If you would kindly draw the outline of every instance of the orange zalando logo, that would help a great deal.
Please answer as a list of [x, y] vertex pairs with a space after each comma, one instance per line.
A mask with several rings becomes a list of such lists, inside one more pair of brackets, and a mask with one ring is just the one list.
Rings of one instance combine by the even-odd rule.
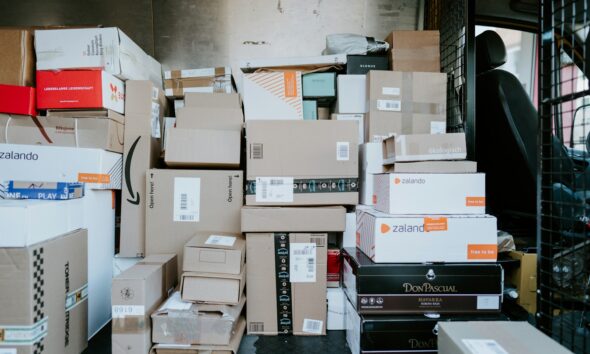
[[401, 180], [399, 178], [395, 178], [394, 180], [394, 184], [400, 184]]
[[385, 234], [391, 230], [390, 226], [386, 224], [381, 224], [381, 233], [384, 234]]
[[485, 207], [486, 203], [486, 198], [484, 197], [466, 197], [466, 206], [469, 207]]
[[375, 194], [374, 193], [372, 198], [373, 204], [377, 204], [377, 195]]

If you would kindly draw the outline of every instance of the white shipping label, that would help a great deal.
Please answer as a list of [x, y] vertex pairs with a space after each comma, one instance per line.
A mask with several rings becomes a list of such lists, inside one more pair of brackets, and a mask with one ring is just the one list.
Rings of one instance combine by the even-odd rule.
[[293, 202], [293, 191], [294, 177], [256, 177], [256, 202]]
[[302, 282], [316, 282], [316, 270], [317, 266], [316, 261], [316, 243], [290, 243], [290, 261], [289, 270], [291, 283]]
[[390, 95], [399, 96], [400, 94], [400, 88], [396, 87], [383, 87], [382, 90], [382, 95]]
[[302, 332], [307, 333], [316, 334], [320, 334], [322, 333], [323, 325], [323, 321], [319, 320], [314, 320], [305, 318], [303, 322]]
[[499, 296], [477, 296], [477, 309], [480, 310], [494, 310], [499, 309], [500, 303]]
[[0, 348], [0, 354], [15, 354], [17, 353], [17, 349], [15, 348]]
[[186, 222], [200, 222], [200, 178], [175, 177], [174, 180], [174, 198], [173, 221]]
[[159, 97], [159, 91], [157, 87], [152, 87], [152, 100], [153, 100], [157, 101]]
[[232, 236], [210, 235], [204, 244], [209, 245], [215, 245], [231, 247], [233, 246], [236, 240], [236, 237]]
[[465, 345], [472, 354], [509, 354], [503, 347], [494, 340], [488, 339], [462, 339], [463, 344]]
[[432, 124], [431, 125], [430, 134], [445, 134], [446, 132], [446, 122], [442, 122], [434, 121], [430, 123]]
[[349, 161], [350, 157], [350, 146], [349, 142], [337, 142], [336, 145], [336, 157], [337, 161]]
[[397, 100], [377, 100], [377, 109], [381, 111], [401, 111], [401, 101]]
[[145, 316], [145, 306], [141, 305], [112, 305], [112, 318], [123, 318], [127, 316]]
[[157, 138], [161, 138], [161, 132], [160, 121], [159, 117], [160, 105], [157, 103], [152, 102], [152, 107], [151, 111], [152, 119], [151, 123], [152, 129], [152, 137]]

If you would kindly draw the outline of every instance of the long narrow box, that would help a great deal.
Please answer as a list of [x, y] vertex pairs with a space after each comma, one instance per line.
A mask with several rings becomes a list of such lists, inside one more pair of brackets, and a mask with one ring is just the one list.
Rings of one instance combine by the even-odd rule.
[[344, 290], [356, 311], [362, 314], [397, 314], [420, 313], [481, 313], [500, 312], [503, 288], [503, 268], [497, 264], [403, 264], [399, 263], [379, 264], [373, 262], [359, 250], [354, 248], [345, 248], [343, 252], [343, 284]]
[[357, 214], [357, 246], [373, 261], [379, 263], [413, 263], [436, 262], [495, 262], [497, 258], [497, 222], [495, 217], [488, 215], [393, 215], [371, 210], [364, 210]]

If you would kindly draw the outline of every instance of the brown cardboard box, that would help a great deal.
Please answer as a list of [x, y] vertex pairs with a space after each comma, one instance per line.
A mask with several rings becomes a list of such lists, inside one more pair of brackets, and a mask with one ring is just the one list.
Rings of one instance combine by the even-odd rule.
[[[52, 353], [79, 354], [87, 347], [88, 304], [87, 277], [87, 231], [83, 228], [61, 236], [23, 248], [0, 248], [0, 270], [2, 274], [0, 278], [0, 329], [1, 338], [0, 351], [17, 354]], [[12, 341], [16, 336], [19, 341]]]
[[152, 337], [153, 343], [166, 344], [190, 344], [213, 345], [229, 345], [232, 333], [243, 310], [247, 298], [243, 295], [238, 305], [222, 305], [200, 304], [181, 301], [180, 292], [176, 292], [151, 316], [153, 326]]
[[200, 302], [205, 302], [211, 304], [222, 304], [235, 305], [239, 303], [244, 291], [246, 279], [246, 266], [243, 266], [240, 274], [229, 274], [196, 272], [183, 272], [181, 279], [181, 296], [183, 301]]
[[178, 267], [178, 263], [176, 254], [153, 254], [146, 257], [137, 264], [153, 264], [162, 266], [163, 270], [163, 286], [162, 293], [167, 296], [171, 294], [177, 286], [178, 280], [178, 276], [177, 271]]
[[227, 168], [239, 168], [240, 164], [241, 150], [241, 130], [194, 129], [182, 129], [177, 126], [167, 130], [166, 141], [165, 160], [166, 166], [175, 167], [204, 167]]
[[424, 72], [370, 71], [367, 76], [368, 98], [368, 112], [365, 117], [365, 142], [377, 141], [394, 134], [425, 134], [444, 133], [446, 129], [446, 85], [447, 79], [446, 74]]
[[463, 161], [433, 161], [411, 162], [396, 163], [388, 167], [386, 172], [395, 173], [437, 173], [441, 174], [452, 173], [477, 173], [477, 163], [473, 161]]
[[426, 134], [404, 135], [392, 136], [383, 140], [383, 165], [389, 165], [398, 162], [433, 161], [434, 160], [464, 160], [467, 155], [465, 133], [450, 133], [448, 134]]
[[287, 206], [310, 205], [357, 205], [358, 198], [358, 123], [351, 121], [320, 120], [322, 121], [247, 121], [246, 126], [247, 148], [247, 168], [246, 205], [283, 205]]
[[164, 71], [164, 84], [166, 91], [166, 95], [170, 97], [183, 98], [184, 94], [189, 92], [218, 93], [231, 93], [233, 90], [231, 72], [231, 67], [217, 67], [213, 68], [189, 69]]
[[[107, 118], [94, 118], [90, 117], [80, 118], [58, 117], [54, 116], [48, 117], [39, 117], [17, 116], [0, 114], [0, 129], [5, 133], [0, 135], [0, 143], [35, 145], [48, 145], [69, 147], [96, 148], [119, 153], [123, 153], [124, 123], [117, 119]], [[112, 112], [122, 119], [124, 117]]]
[[511, 251], [508, 255], [513, 259], [520, 260], [520, 267], [510, 272], [507, 272], [507, 278], [511, 284], [515, 285], [517, 288], [519, 296], [517, 300], [517, 303], [531, 314], [536, 314], [537, 304], [537, 254], [533, 253], [526, 253], [519, 251]]
[[245, 260], [245, 239], [240, 235], [234, 235], [205, 233], [195, 235], [192, 239], [188, 241], [184, 247], [184, 257], [183, 272], [202, 272], [232, 274], [241, 274]]
[[241, 131], [244, 120], [241, 107], [184, 107], [177, 110], [176, 115], [177, 113], [176, 128], [193, 129], [211, 129], [234, 130]]
[[121, 208], [121, 234], [119, 255], [123, 257], [143, 257], [145, 253], [145, 237], [146, 231], [145, 227], [146, 199], [145, 190], [146, 170], [156, 167], [161, 152], [160, 143], [160, 125], [167, 108], [166, 99], [162, 91], [154, 86], [151, 81], [140, 81], [128, 80], [126, 84], [126, 98], [125, 105], [126, 117], [124, 155], [123, 154], [124, 163], [123, 184]]
[[[325, 335], [327, 310], [326, 302], [327, 262], [327, 233], [246, 233], [248, 262], [247, 271], [248, 293], [247, 311], [248, 334], [261, 335], [276, 335], [280, 333], [292, 333], [296, 335]], [[276, 308], [281, 308], [281, 314]]]
[[22, 86], [35, 86], [35, 53], [33, 45], [33, 34], [31, 30], [19, 29], [0, 29], [0, 52], [2, 55], [0, 58], [0, 84]]
[[239, 94], [235, 93], [230, 94], [212, 93], [186, 93], [184, 99], [185, 107], [217, 108], [241, 108], [242, 104]]
[[147, 187], [146, 192], [147, 198], [146, 219], [146, 249], [147, 255], [158, 253], [176, 253], [179, 258], [179, 267], [182, 263], [182, 253], [184, 245], [197, 232], [208, 232], [236, 234], [240, 232], [240, 211], [243, 199], [243, 180], [241, 171], [189, 170], [161, 170], [153, 169], [146, 172]]
[[390, 46], [390, 70], [395, 71], [422, 72], [440, 72], [441, 65], [440, 60], [440, 36], [438, 31], [392, 31], [386, 39]]
[[232, 336], [229, 345], [219, 346], [221, 345], [198, 345], [184, 346], [160, 344], [155, 345], [151, 350], [149, 354], [200, 354], [204, 353], [211, 354], [237, 354], [243, 337], [246, 326], [246, 320], [241, 316], [232, 334]]
[[283, 231], [298, 232], [344, 232], [346, 225], [346, 209], [341, 206], [315, 207], [258, 207], [244, 206], [241, 211], [241, 226], [242, 232], [279, 232]]

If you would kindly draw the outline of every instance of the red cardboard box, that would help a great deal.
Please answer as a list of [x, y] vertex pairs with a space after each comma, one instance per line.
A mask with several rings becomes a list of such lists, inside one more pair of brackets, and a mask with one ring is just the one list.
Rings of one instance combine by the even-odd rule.
[[327, 287], [339, 287], [340, 283], [341, 265], [342, 267], [341, 256], [341, 249], [328, 249], [327, 256], [327, 282], [328, 280]]
[[0, 84], [0, 113], [23, 115], [36, 116], [35, 88], [33, 87], [6, 85]]
[[125, 91], [124, 82], [105, 71], [93, 70], [66, 70], [62, 71], [37, 71], [37, 104], [39, 109], [109, 109], [119, 113], [124, 114], [124, 105]]

